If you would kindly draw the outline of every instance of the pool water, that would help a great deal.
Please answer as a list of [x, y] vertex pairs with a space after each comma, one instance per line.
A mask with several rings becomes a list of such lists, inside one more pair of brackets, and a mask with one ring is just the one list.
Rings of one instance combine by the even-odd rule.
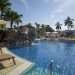
[[49, 65], [51, 60], [54, 60], [53, 64], [52, 68], [53, 66], [52, 72], [54, 73], [51, 75], [75, 75], [75, 43], [73, 42], [67, 42], [69, 41], [65, 42], [51, 41], [41, 41], [37, 43], [36, 43], [29, 47], [27, 47], [13, 48], [9, 49], [17, 55], [30, 61], [35, 63], [37, 65], [28, 72], [26, 73], [23, 72], [23, 75], [50, 75]]

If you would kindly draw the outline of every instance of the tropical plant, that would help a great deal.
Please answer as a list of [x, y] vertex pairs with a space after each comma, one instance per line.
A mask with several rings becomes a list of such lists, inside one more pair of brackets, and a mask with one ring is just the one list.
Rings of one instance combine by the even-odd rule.
[[61, 22], [58, 22], [54, 25], [56, 26], [56, 30], [59, 32], [61, 29], [61, 25], [63, 25], [59, 23]]
[[0, 0], [0, 19], [3, 19], [4, 11], [5, 13], [6, 9], [10, 7], [11, 6], [11, 2], [10, 4], [9, 0]]
[[46, 32], [46, 27], [43, 23], [41, 27], [43, 32]]
[[68, 16], [64, 23], [65, 25], [66, 27], [67, 25], [68, 30], [72, 30], [70, 29], [73, 28], [73, 19], [72, 19], [69, 17]]
[[33, 27], [31, 23], [29, 23], [25, 25], [27, 26], [25, 27], [28, 27], [30, 29]]

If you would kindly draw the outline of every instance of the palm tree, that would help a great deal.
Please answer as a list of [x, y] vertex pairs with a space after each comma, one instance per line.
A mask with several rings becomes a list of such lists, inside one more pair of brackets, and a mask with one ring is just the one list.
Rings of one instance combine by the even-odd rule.
[[44, 36], [44, 35], [46, 31], [46, 25], [44, 24], [42, 24], [40, 30], [40, 35], [43, 36]]
[[51, 25], [46, 25], [46, 32], [54, 32], [54, 29], [51, 27], [49, 26]]
[[22, 15], [19, 15], [17, 12], [10, 9], [11, 10], [6, 11], [5, 16], [6, 14], [6, 20], [10, 21], [10, 28], [14, 27], [13, 26], [13, 23], [17, 23], [15, 24], [19, 25], [19, 23], [23, 21], [21, 19]]
[[66, 27], [67, 25], [68, 30], [72, 30], [70, 29], [73, 28], [73, 19], [72, 19], [69, 17], [68, 16], [64, 23], [65, 25]]
[[40, 23], [39, 25], [36, 21], [35, 26], [36, 24], [36, 37], [39, 38], [40, 36]]
[[10, 7], [11, 3], [10, 4], [9, 0], [0, 0], [0, 15], [1, 19], [3, 19], [3, 15], [6, 9]]
[[54, 25], [56, 25], [56, 30], [59, 32], [61, 28], [62, 23], [61, 25], [60, 22], [58, 22]]
[[39, 24], [36, 22], [35, 24], [37, 29], [41, 28], [40, 27], [40, 24]]
[[15, 18], [15, 16], [17, 13], [17, 12], [10, 10], [6, 11], [6, 12], [5, 16], [6, 14], [6, 18], [9, 22], [10, 20], [10, 28], [12, 28]]
[[21, 24], [22, 22], [22, 20], [21, 19], [23, 15], [17, 13], [15, 16], [15, 22], [17, 25], [18, 27], [20, 22]]

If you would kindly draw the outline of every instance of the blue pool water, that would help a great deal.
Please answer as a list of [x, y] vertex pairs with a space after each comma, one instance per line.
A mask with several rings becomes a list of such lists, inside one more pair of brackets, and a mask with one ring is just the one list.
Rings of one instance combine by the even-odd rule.
[[[71, 42], [64, 42], [50, 41], [41, 41], [37, 43], [32, 45], [33, 46], [27, 47], [13, 48], [10, 49], [12, 52], [21, 57], [31, 61], [32, 63], [33, 61], [36, 65], [35, 67], [28, 72], [26, 73], [23, 72], [23, 75], [50, 75], [49, 68], [50, 61], [53, 59], [54, 61], [53, 65], [53, 69], [52, 72], [53, 70], [53, 75], [75, 75], [75, 43]], [[59, 66], [61, 67], [57, 68], [58, 64]]]

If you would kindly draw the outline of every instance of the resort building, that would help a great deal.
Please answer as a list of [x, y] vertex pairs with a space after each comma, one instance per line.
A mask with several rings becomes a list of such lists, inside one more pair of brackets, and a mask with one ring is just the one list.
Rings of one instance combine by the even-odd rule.
[[0, 30], [5, 30], [6, 28], [6, 21], [2, 20], [0, 20]]

